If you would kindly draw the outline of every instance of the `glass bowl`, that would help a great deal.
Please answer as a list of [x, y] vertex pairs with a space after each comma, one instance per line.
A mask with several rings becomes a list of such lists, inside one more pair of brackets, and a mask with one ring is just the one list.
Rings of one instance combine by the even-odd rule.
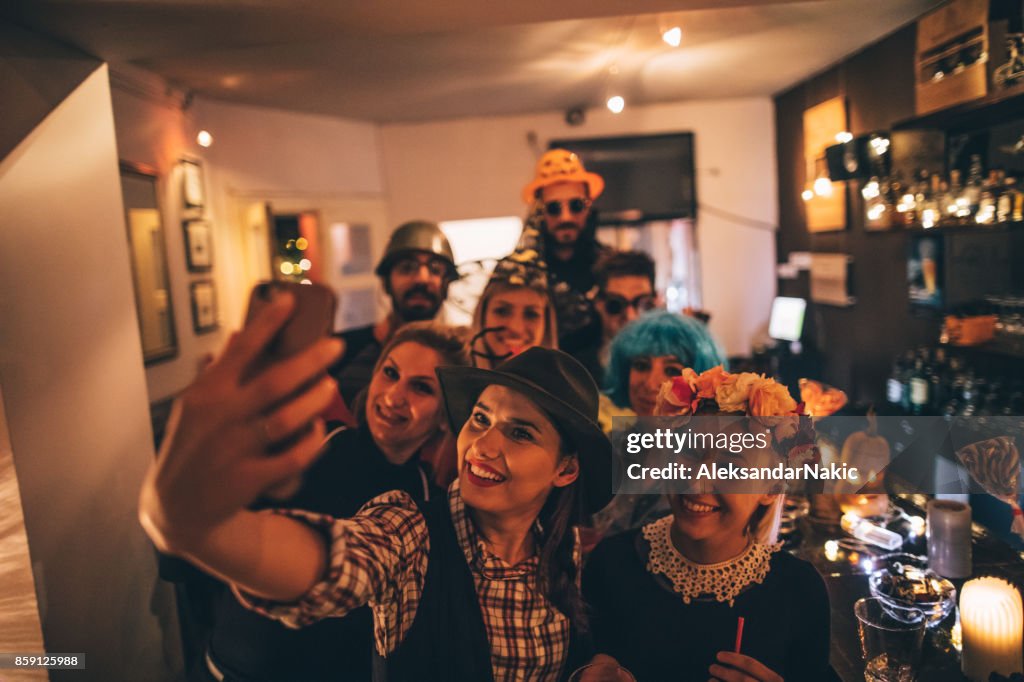
[[901, 620], [911, 618], [914, 610], [922, 611], [927, 618], [927, 627], [933, 628], [948, 616], [956, 604], [956, 590], [951, 582], [928, 569], [926, 557], [903, 553], [892, 553], [874, 558], [876, 569], [869, 577], [869, 587], [872, 596], [876, 597], [893, 617]]

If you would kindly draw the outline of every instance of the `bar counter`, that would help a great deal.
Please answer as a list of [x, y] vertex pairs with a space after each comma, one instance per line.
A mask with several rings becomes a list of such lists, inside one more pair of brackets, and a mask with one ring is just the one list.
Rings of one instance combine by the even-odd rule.
[[[869, 552], [850, 552], [840, 549], [834, 560], [826, 556], [825, 542], [850, 537], [840, 527], [808, 515], [797, 517], [794, 531], [784, 536], [788, 550], [813, 564], [825, 580], [831, 601], [832, 642], [830, 660], [839, 677], [846, 682], [864, 681], [864, 666], [854, 605], [859, 598], [870, 597], [868, 577], [872, 569], [872, 557], [888, 553], [880, 548], [871, 548]], [[972, 529], [973, 568], [970, 578], [951, 579], [959, 594], [965, 581], [982, 576], [993, 576], [1005, 579], [1024, 592], [1024, 552], [1016, 551], [986, 528], [974, 522]], [[940, 624], [926, 632], [922, 652], [922, 663], [917, 679], [922, 682], [965, 682], [969, 679], [961, 673], [960, 654], [952, 643], [950, 634], [959, 610], [955, 608]], [[925, 534], [913, 535], [909, 521], [899, 519], [887, 527], [901, 532], [907, 540], [899, 551], [927, 557]], [[890, 496], [890, 503], [910, 516], [925, 517], [926, 496], [921, 495]]]

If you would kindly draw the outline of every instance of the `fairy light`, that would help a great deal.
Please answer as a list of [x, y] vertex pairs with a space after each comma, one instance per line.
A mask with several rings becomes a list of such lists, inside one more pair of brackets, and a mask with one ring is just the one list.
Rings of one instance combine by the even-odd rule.
[[675, 26], [665, 30], [662, 34], [662, 40], [668, 45], [672, 47], [678, 47], [681, 43], [682, 32], [680, 27]]
[[849, 142], [853, 140], [853, 136], [849, 131], [844, 131], [836, 134], [835, 137], [837, 143], [844, 144]]
[[280, 265], [280, 269], [283, 275], [291, 275], [295, 270], [295, 264], [291, 262], [287, 261], [283, 261]]
[[814, 193], [822, 197], [830, 197], [833, 192], [832, 183], [828, 177], [818, 177], [813, 184]]
[[824, 546], [825, 557], [830, 561], [836, 561], [838, 557], [839, 547], [838, 541], [834, 540], [827, 540]]
[[880, 186], [877, 180], [872, 180], [865, 184], [865, 185], [861, 192], [864, 199], [869, 200], [876, 198], [880, 196]]
[[618, 95], [614, 95], [607, 100], [607, 108], [614, 114], [620, 114], [624, 109], [625, 105], [625, 101], [623, 97]]
[[815, 196], [814, 192], [810, 189], [805, 189], [801, 194], [802, 199], [806, 202], [812, 200]]

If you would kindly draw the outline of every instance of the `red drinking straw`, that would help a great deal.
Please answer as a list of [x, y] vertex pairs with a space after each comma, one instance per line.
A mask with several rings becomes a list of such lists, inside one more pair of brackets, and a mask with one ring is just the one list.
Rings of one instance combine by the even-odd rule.
[[735, 645], [734, 649], [735, 653], [740, 653], [743, 634], [744, 624], [744, 619], [742, 616], [738, 617], [738, 621], [735, 641]]

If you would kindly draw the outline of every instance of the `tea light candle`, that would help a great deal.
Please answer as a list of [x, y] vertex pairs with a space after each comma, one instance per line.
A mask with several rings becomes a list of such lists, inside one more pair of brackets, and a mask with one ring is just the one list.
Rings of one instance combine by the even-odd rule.
[[948, 500], [930, 500], [927, 506], [927, 538], [929, 567], [940, 575], [949, 578], [959, 578], [971, 576], [972, 568], [971, 533], [971, 508], [964, 503]]
[[1003, 580], [992, 577], [984, 577], [966, 582], [960, 595], [960, 617], [963, 643], [962, 668], [964, 675], [974, 682], [987, 682], [992, 671], [1005, 676], [1024, 671], [1024, 610], [1020, 593], [1015, 587]]

